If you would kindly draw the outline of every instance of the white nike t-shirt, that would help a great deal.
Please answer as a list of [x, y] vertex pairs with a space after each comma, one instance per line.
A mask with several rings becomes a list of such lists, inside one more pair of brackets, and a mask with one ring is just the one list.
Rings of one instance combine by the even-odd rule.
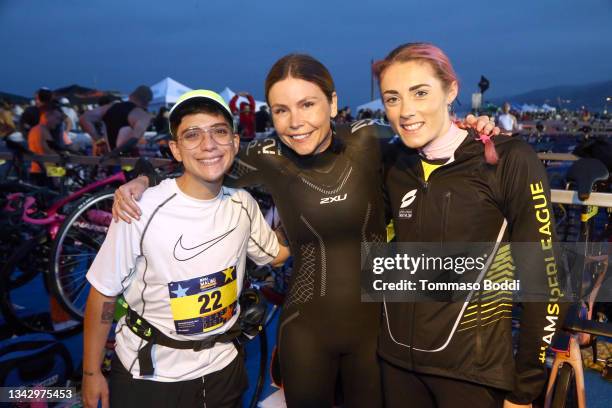
[[[130, 307], [167, 336], [180, 340], [198, 340], [227, 331], [237, 320], [239, 313], [238, 300], [243, 283], [246, 255], [259, 265], [270, 262], [280, 251], [277, 238], [264, 219], [255, 200], [244, 190], [223, 187], [218, 196], [211, 200], [197, 200], [181, 192], [173, 178], [145, 191], [139, 203], [142, 213], [139, 221], [111, 223], [107, 236], [87, 275], [87, 279], [98, 291], [107, 296], [116, 296], [122, 293]], [[236, 357], [237, 352], [233, 344], [217, 344], [212, 348], [200, 351], [174, 349], [157, 345], [153, 346], [152, 356], [155, 371], [153, 376], [140, 377], [137, 351], [147, 343], [125, 326], [125, 317], [118, 322], [115, 350], [120, 360], [134, 377], [166, 382], [189, 380], [223, 369]]]

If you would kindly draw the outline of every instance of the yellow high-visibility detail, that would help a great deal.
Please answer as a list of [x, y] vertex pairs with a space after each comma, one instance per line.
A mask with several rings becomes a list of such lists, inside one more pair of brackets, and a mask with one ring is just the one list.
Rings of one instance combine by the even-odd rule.
[[482, 318], [482, 320], [486, 320], [500, 313], [509, 312], [511, 312], [511, 310], [503, 309], [505, 310], [500, 310], [496, 312]]
[[587, 209], [587, 213], [585, 214], [581, 214], [581, 222], [583, 222], [583, 223], [588, 221], [595, 216], [598, 212], [599, 208], [596, 206], [588, 206]]
[[[487, 326], [497, 322], [503, 319], [510, 319], [513, 317], [511, 316], [500, 316], [499, 318], [483, 324], [480, 326]], [[508, 312], [510, 311], [505, 311]]]
[[431, 164], [424, 161], [421, 161], [422, 166], [423, 168], [424, 176], [424, 180], [427, 181], [431, 173], [436, 169], [444, 165], [442, 164]]
[[494, 281], [496, 282], [501, 281], [506, 279], [509, 280], [513, 280], [514, 274], [512, 271], [501, 271], [487, 277], [488, 280]]
[[[481, 324], [480, 327], [487, 326], [491, 324], [495, 323], [503, 319], [510, 319], [513, 317], [509, 316], [500, 316], [499, 318], [494, 320], [490, 322], [484, 323], [486, 324]], [[479, 325], [474, 325], [468, 327], [462, 328], [456, 331], [457, 332], [459, 332], [479, 327]]]
[[460, 323], [460, 325], [461, 325], [472, 322], [478, 320], [477, 318], [473, 318], [475, 319], [471, 319]]
[[[489, 300], [500, 294], [511, 295], [512, 295], [512, 292], [508, 291], [487, 291], [488, 294], [481, 297], [481, 300]], [[513, 297], [509, 296], [507, 296], [509, 297], [499, 298], [511, 302]]]
[[[502, 306], [507, 306], [512, 307], [512, 304], [504, 303], [500, 303], [493, 307], [486, 310], [474, 311], [463, 315], [463, 318], [469, 317], [478, 313], [479, 313], [483, 314], [493, 310], [497, 309]], [[498, 303], [495, 301], [482, 305], [479, 306], [484, 307], [485, 307], [494, 303]], [[463, 324], [475, 320], [473, 319], [469, 320], [462, 323], [460, 324]], [[493, 313], [492, 315], [496, 314], [497, 313]], [[473, 306], [477, 306], [479, 305], [475, 305]]]
[[392, 219], [389, 224], [386, 227], [386, 236], [387, 242], [391, 242], [395, 237], [394, 224]]
[[66, 175], [66, 170], [65, 168], [60, 166], [56, 166], [46, 163], [45, 165], [46, 173], [48, 177], [62, 177]]

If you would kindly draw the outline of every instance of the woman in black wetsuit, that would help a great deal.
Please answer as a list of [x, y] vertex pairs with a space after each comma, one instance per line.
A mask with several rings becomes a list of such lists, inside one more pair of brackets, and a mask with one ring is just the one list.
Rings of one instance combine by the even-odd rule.
[[[279, 211], [294, 259], [294, 271], [279, 325], [278, 348], [287, 407], [332, 407], [335, 385], [339, 372], [342, 382], [345, 407], [382, 407], [381, 382], [376, 350], [380, 323], [380, 303], [361, 303], [360, 274], [361, 242], [385, 242], [385, 225], [382, 190], [381, 155], [377, 136], [382, 132], [390, 136], [389, 128], [374, 125], [372, 120], [357, 122], [352, 125], [333, 126], [330, 119], [337, 114], [337, 97], [332, 77], [320, 62], [307, 55], [288, 55], [276, 62], [267, 76], [265, 90], [277, 135], [272, 138], [253, 141], [242, 149], [226, 182], [235, 187], [262, 185], [270, 192]], [[115, 206], [114, 213], [127, 220], [125, 213], [136, 215], [132, 196], [139, 198], [149, 181], [145, 177], [140, 177], [117, 190], [122, 202], [120, 209]]]
[[332, 405], [336, 379], [340, 371], [346, 407], [381, 407], [380, 377], [376, 354], [377, 337], [380, 323], [380, 305], [376, 303], [362, 303], [360, 288], [360, 242], [385, 242], [385, 226], [380, 157], [374, 125], [358, 129], [347, 126], [332, 127], [329, 119], [337, 114], [337, 99], [332, 78], [323, 65], [309, 56], [289, 55], [276, 62], [267, 76], [265, 88], [277, 136], [250, 144], [240, 156], [229, 178], [240, 186], [264, 184], [275, 201], [294, 256], [294, 274], [279, 323], [278, 350], [286, 398], [289, 407], [324, 407]]

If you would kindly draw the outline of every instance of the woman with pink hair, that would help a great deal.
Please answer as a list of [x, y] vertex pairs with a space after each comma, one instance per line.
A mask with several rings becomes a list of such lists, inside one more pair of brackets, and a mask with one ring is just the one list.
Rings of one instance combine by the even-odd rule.
[[[383, 387], [386, 407], [502, 407], [529, 406], [541, 393], [545, 384], [545, 351], [562, 316], [552, 244], [555, 240], [549, 189], [544, 168], [530, 146], [520, 140], [496, 135], [495, 141], [474, 131], [461, 129], [451, 121], [449, 110], [460, 89], [457, 76], [447, 56], [436, 46], [425, 43], [412, 43], [399, 46], [375, 66], [386, 114], [393, 129], [401, 141], [388, 151], [386, 156], [385, 183], [392, 212], [397, 242], [469, 243], [465, 246], [473, 249], [475, 243], [492, 243], [487, 262], [471, 275], [476, 283], [501, 276], [520, 277], [551, 294], [547, 301], [523, 302], [518, 353], [513, 355], [511, 324], [513, 297], [506, 292], [473, 289], [461, 295], [454, 291], [441, 294], [429, 302], [384, 303], [383, 323], [378, 353], [382, 357]], [[520, 243], [533, 243], [527, 252]], [[421, 270], [421, 279], [433, 276]], [[456, 278], [457, 270], [451, 270], [449, 276]]]

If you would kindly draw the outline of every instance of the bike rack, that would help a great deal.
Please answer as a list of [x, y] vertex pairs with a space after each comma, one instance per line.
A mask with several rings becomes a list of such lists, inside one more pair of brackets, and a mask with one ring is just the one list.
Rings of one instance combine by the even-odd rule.
[[[33, 160], [42, 162], [61, 163], [71, 163], [89, 165], [100, 165], [100, 157], [94, 156], [70, 155], [68, 159], [57, 154], [43, 155], [36, 155], [24, 154], [23, 157], [28, 160]], [[132, 166], [136, 164], [138, 157], [123, 157], [119, 158], [108, 159], [104, 163], [104, 165], [111, 165]], [[169, 159], [151, 158], [148, 161], [155, 167], [159, 167], [171, 164], [173, 162]], [[13, 160], [14, 155], [10, 152], [0, 152], [0, 160]]]
[[583, 201], [578, 198], [578, 191], [553, 189], [551, 192], [551, 200], [553, 203], [579, 205], [587, 205], [612, 208], [612, 193], [591, 193], [589, 198]]

